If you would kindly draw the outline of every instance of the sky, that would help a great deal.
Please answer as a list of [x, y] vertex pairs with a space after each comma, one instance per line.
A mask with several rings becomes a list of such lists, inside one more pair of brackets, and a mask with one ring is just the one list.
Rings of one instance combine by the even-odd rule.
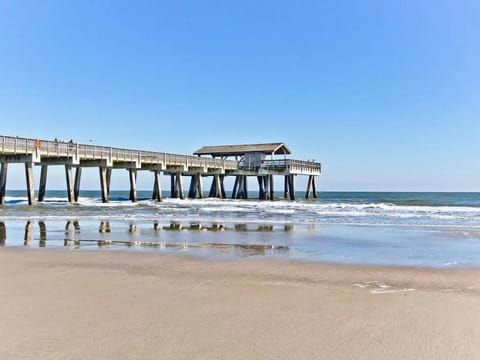
[[[319, 189], [331, 191], [480, 191], [480, 27], [480, 1], [368, 1], [200, 1], [32, 1], [0, 0], [0, 134], [45, 139], [73, 139], [77, 142], [189, 154], [204, 145], [268, 142], [284, 142], [292, 151], [292, 158], [322, 161], [323, 173], [319, 180]], [[11, 166], [7, 188], [23, 189], [25, 182], [21, 166]], [[63, 168], [49, 172], [48, 187], [64, 189]], [[89, 171], [82, 181], [85, 188], [98, 189], [98, 173]], [[112, 188], [127, 189], [128, 177], [125, 173], [112, 183]], [[143, 174], [138, 187], [151, 188], [152, 179]]]

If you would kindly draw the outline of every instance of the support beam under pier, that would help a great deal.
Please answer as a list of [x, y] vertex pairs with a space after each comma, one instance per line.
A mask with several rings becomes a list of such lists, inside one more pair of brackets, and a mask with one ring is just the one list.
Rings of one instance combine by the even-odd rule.
[[307, 186], [305, 196], [306, 199], [309, 199], [310, 195], [310, 191], [312, 186], [312, 181], [313, 177], [311, 174], [308, 178]]
[[46, 190], [46, 186], [48, 169], [48, 165], [44, 164], [41, 167], [41, 171], [39, 189], [38, 200], [39, 202], [43, 202], [45, 198]]
[[198, 174], [197, 176], [196, 174], [191, 176], [190, 187], [189, 186], [188, 198], [193, 199], [195, 199], [197, 194], [198, 186]]
[[[80, 184], [81, 180], [82, 168], [77, 166], [75, 174], [74, 191], [74, 201], [77, 202], [78, 202], [80, 189]], [[109, 190], [109, 183], [107, 187]], [[111, 169], [107, 169], [110, 170], [111, 172]]]
[[259, 186], [259, 199], [262, 200], [274, 199], [273, 186], [273, 175], [265, 175], [263, 176], [258, 176], [257, 178]]
[[183, 177], [181, 172], [178, 172], [174, 174], [171, 174], [171, 198], [179, 198], [183, 200], [185, 197], [183, 189]]
[[0, 205], [3, 205], [5, 201], [6, 189], [7, 172], [8, 168], [8, 163], [4, 162], [6, 163], [1, 163], [0, 176]]
[[295, 200], [296, 198], [295, 179], [295, 175], [286, 175], [285, 178], [285, 182], [284, 195], [286, 199]]
[[73, 180], [72, 169], [71, 165], [66, 164], [65, 167], [66, 180], [67, 192], [68, 202], [72, 203], [73, 201], [74, 203], [74, 187]]
[[216, 174], [217, 175], [213, 175], [213, 178], [212, 183], [210, 188], [209, 197], [213, 198], [217, 198], [221, 199], [225, 198], [226, 192], [225, 194], [225, 189], [223, 183], [223, 176]]
[[176, 180], [175, 182], [177, 191], [180, 198], [180, 199], [184, 200], [185, 198], [183, 188], [183, 177], [181, 172], [177, 172], [176, 176]]
[[226, 193], [224, 183], [225, 175], [221, 175], [219, 176], [219, 180], [220, 190], [221, 198], [224, 199], [226, 198]]
[[240, 175], [239, 178], [238, 188], [237, 190], [236, 199], [248, 199], [248, 185], [247, 180], [248, 182], [248, 177], [245, 175]]
[[262, 176], [257, 176], [257, 180], [259, 187], [259, 200], [265, 200], [264, 180], [264, 177]]
[[198, 181], [197, 186], [200, 199], [204, 199], [203, 182], [202, 177], [199, 173], [198, 175]]
[[296, 198], [295, 178], [295, 175], [289, 175], [289, 190], [290, 198], [291, 200], [295, 200]]
[[190, 185], [188, 196], [189, 198], [193, 199], [197, 198], [197, 193], [202, 200], [204, 198], [203, 189], [202, 177], [201, 174], [195, 174], [191, 176], [191, 180]]
[[108, 197], [110, 194], [110, 188], [111, 180], [112, 168], [106, 168], [106, 180], [107, 187], [106, 189]]
[[270, 200], [273, 201], [274, 199], [274, 175], [270, 175]]
[[152, 200], [154, 200], [160, 202], [162, 201], [162, 192], [161, 188], [160, 171], [156, 170], [154, 172], [153, 170], [154, 176], [154, 185], [153, 189]]
[[100, 177], [100, 181], [102, 196], [102, 201], [103, 203], [107, 203], [109, 200], [109, 196], [107, 182], [107, 168], [103, 167], [100, 167], [99, 170]]
[[316, 176], [312, 175], [310, 175], [308, 179], [307, 187], [305, 197], [307, 200], [310, 196], [311, 191], [313, 194], [313, 198], [317, 198], [318, 196], [316, 186]]
[[212, 180], [208, 197], [211, 198], [215, 197], [217, 196], [216, 192], [216, 188], [215, 177], [213, 177]]
[[31, 162], [26, 162], [25, 165], [25, 171], [27, 190], [28, 205], [33, 205], [35, 201], [34, 195], [34, 186], [33, 167], [33, 163]]
[[236, 198], [238, 189], [239, 189], [240, 176], [237, 175], [235, 178], [234, 186], [232, 191], [231, 198], [234, 199]]
[[248, 199], [248, 176], [246, 175], [244, 175], [243, 188], [243, 190], [244, 194], [243, 199]]
[[133, 202], [137, 202], [138, 200], [137, 196], [136, 181], [137, 177], [137, 173], [136, 169], [128, 169], [129, 173], [130, 191], [130, 200]]
[[312, 183], [313, 194], [313, 198], [317, 198], [318, 197], [316, 183], [316, 176], [313, 176]]
[[212, 186], [214, 187], [214, 192], [213, 197], [216, 197], [222, 199], [223, 197], [221, 184], [220, 175], [214, 175]]
[[171, 179], [171, 198], [177, 198], [178, 196], [176, 189], [175, 174], [172, 174], [170, 175]]
[[269, 198], [269, 194], [270, 180], [270, 176], [268, 175], [266, 175], [262, 178], [264, 178], [264, 200], [268, 200]]

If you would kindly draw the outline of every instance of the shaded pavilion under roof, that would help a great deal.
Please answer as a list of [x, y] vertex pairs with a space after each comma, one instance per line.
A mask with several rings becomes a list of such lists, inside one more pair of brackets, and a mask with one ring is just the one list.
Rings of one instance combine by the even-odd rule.
[[243, 156], [247, 153], [262, 153], [266, 155], [287, 155], [291, 154], [290, 150], [286, 147], [284, 143], [268, 143], [264, 144], [253, 144], [231, 145], [205, 146], [201, 148], [194, 152], [194, 154], [199, 156], [204, 155], [210, 155], [213, 157]]

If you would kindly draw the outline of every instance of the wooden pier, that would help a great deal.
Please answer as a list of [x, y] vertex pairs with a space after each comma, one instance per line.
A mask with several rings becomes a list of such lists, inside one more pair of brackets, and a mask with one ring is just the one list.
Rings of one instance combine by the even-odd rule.
[[97, 167], [99, 171], [100, 186], [103, 202], [109, 202], [110, 184], [112, 169], [124, 169], [128, 171], [130, 183], [130, 201], [137, 202], [136, 180], [138, 171], [148, 171], [153, 173], [153, 183], [152, 200], [162, 201], [161, 174], [170, 176], [170, 195], [174, 198], [185, 199], [184, 177], [190, 177], [189, 198], [204, 198], [203, 178], [212, 178], [208, 197], [227, 198], [224, 181], [227, 176], [236, 177], [231, 197], [235, 199], [248, 199], [248, 177], [256, 177], [259, 188], [259, 198], [263, 200], [274, 200], [274, 176], [282, 176], [284, 181], [284, 197], [295, 201], [296, 195], [295, 178], [299, 175], [308, 176], [306, 197], [317, 197], [316, 177], [321, 174], [321, 164], [317, 162], [288, 159], [291, 151], [282, 143], [214, 146], [207, 146], [198, 150], [192, 155], [184, 155], [83, 144], [6, 136], [0, 136], [0, 204], [4, 204], [5, 200], [8, 168], [8, 163], [24, 163], [28, 202], [31, 205], [35, 203], [35, 192], [33, 172], [33, 165], [41, 166], [40, 181], [38, 191], [38, 202], [45, 200], [48, 166], [64, 166], [68, 202], [78, 202], [81, 183], [82, 167]]

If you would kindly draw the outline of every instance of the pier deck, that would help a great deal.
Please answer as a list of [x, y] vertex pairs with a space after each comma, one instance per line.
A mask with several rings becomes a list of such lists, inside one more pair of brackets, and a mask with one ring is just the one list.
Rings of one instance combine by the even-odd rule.
[[[40, 165], [42, 168], [38, 193], [38, 201], [44, 201], [47, 169], [51, 165], [65, 165], [68, 198], [70, 202], [78, 201], [78, 194], [80, 190], [81, 171], [82, 167], [99, 167], [103, 202], [108, 202], [111, 172], [114, 168], [127, 169], [130, 174], [131, 201], [136, 201], [136, 173], [141, 170], [152, 171], [154, 175], [154, 188], [152, 198], [161, 201], [160, 174], [171, 175], [171, 196], [184, 198], [182, 176], [192, 176], [188, 197], [204, 197], [202, 177], [213, 176], [209, 196], [225, 198], [224, 180], [225, 176], [236, 176], [236, 184], [232, 198], [247, 198], [246, 180], [248, 176], [257, 176], [259, 183], [259, 197], [263, 199], [269, 198], [273, 199], [273, 175], [285, 176], [285, 196], [295, 200], [294, 176], [299, 175], [309, 175], [308, 195], [313, 184], [313, 196], [316, 198], [315, 177], [321, 174], [321, 164], [316, 162], [288, 159], [271, 159], [252, 162], [245, 158], [230, 160], [225, 158], [207, 157], [160, 152], [57, 141], [6, 136], [0, 136], [0, 204], [4, 204], [8, 163], [24, 163], [29, 203], [34, 204], [33, 165]], [[290, 153], [284, 146], [283, 154]], [[268, 187], [270, 187], [270, 196], [266, 196]], [[73, 178], [72, 169], [77, 170]]]

